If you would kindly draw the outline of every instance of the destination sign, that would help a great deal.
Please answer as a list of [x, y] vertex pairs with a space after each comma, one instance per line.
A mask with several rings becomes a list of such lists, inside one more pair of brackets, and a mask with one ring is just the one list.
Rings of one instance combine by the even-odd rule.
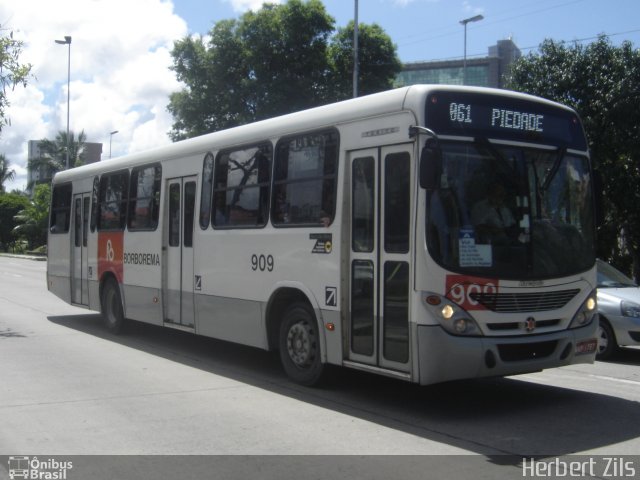
[[[497, 108], [492, 108], [491, 113], [491, 127], [541, 132], [543, 133], [544, 115]], [[472, 113], [472, 105], [452, 102], [449, 105], [449, 114], [451, 122], [455, 122], [473, 124]]]
[[576, 114], [568, 110], [550, 105], [522, 99], [515, 99], [504, 96], [478, 93], [443, 91], [431, 93], [427, 99], [426, 118], [426, 126], [440, 135], [449, 135], [509, 139], [586, 150], [586, 142], [581, 125]]

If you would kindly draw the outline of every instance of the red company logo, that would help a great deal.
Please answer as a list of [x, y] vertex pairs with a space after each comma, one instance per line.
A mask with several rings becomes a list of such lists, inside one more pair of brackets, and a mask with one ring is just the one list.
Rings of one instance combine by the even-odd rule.
[[101, 280], [103, 273], [109, 272], [113, 273], [119, 283], [123, 283], [123, 232], [100, 232], [98, 238], [98, 275]]

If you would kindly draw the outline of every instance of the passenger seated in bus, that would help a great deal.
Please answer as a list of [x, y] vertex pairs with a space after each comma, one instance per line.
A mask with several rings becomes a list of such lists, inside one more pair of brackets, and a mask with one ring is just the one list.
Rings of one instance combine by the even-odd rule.
[[476, 241], [479, 243], [509, 243], [509, 230], [515, 226], [515, 221], [511, 211], [505, 204], [506, 192], [503, 185], [499, 184], [492, 184], [488, 189], [486, 198], [476, 203], [471, 212], [471, 220], [474, 226], [476, 234]]
[[275, 207], [274, 211], [275, 215], [275, 221], [278, 223], [290, 223], [289, 204], [287, 201], [285, 192], [282, 187], [279, 187], [276, 195], [275, 202]]

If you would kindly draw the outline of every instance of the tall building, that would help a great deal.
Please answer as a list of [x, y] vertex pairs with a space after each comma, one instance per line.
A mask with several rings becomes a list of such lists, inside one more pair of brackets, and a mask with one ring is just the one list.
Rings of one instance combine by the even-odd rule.
[[[521, 52], [511, 39], [497, 41], [497, 45], [489, 47], [488, 57], [478, 58], [467, 58], [467, 85], [500, 88], [504, 88], [504, 79], [512, 63], [521, 57]], [[462, 85], [464, 76], [463, 69], [463, 59], [442, 61], [405, 63], [396, 80], [397, 87], [417, 84], [439, 84]]]
[[[42, 166], [40, 168], [36, 169], [31, 168], [31, 161], [41, 158], [43, 154], [42, 153], [39, 146], [41, 140], [29, 140], [28, 145], [28, 178], [27, 191], [31, 193], [33, 185], [39, 183], [50, 182], [53, 176], [49, 168]], [[84, 163], [87, 164], [100, 161], [102, 153], [102, 143], [98, 143], [84, 142]]]

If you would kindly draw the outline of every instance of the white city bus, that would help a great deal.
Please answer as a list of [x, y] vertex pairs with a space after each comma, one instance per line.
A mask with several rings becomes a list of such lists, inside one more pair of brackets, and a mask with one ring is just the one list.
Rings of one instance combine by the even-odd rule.
[[573, 110], [546, 100], [503, 90], [419, 85], [354, 99], [198, 137], [152, 150], [60, 172], [53, 181], [47, 278], [49, 290], [71, 304], [102, 312], [107, 327], [116, 333], [127, 318], [279, 352], [285, 371], [294, 381], [309, 385], [318, 382], [329, 363], [377, 373], [423, 384], [478, 377], [511, 375], [576, 363], [593, 363], [596, 351], [596, 287], [592, 179], [587, 145], [580, 120]]

